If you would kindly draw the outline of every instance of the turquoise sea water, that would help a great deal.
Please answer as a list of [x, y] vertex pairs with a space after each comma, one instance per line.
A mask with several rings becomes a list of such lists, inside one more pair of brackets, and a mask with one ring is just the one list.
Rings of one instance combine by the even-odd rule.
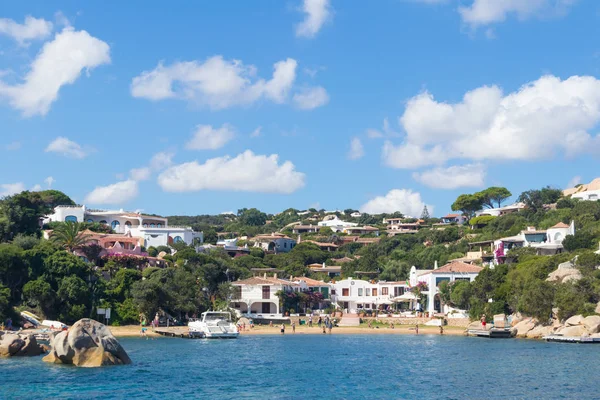
[[133, 361], [131, 366], [123, 366], [86, 369], [43, 363], [40, 358], [0, 359], [0, 399], [38, 398], [69, 399], [125, 398], [196, 399], [402, 399], [549, 399], [560, 398], [589, 399], [600, 398], [600, 391], [597, 382], [600, 371], [600, 346], [550, 343], [522, 340], [498, 340], [445, 336], [376, 335], [334, 335], [243, 336], [236, 340], [194, 340], [163, 338], [153, 340], [135, 339], [120, 339]]

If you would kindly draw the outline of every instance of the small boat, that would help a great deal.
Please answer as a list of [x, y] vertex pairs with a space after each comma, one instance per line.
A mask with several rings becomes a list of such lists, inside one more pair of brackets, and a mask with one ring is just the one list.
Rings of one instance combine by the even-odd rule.
[[190, 336], [197, 336], [205, 338], [236, 338], [240, 335], [236, 325], [232, 322], [230, 313], [226, 312], [207, 311], [201, 314], [201, 319], [190, 319], [188, 326]]

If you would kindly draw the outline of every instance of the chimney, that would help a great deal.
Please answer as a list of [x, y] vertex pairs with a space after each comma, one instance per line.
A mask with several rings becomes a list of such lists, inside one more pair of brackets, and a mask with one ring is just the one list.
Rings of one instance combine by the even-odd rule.
[[265, 271], [264, 275], [264, 279], [268, 278], [267, 277], [267, 273]]
[[325, 266], [325, 262], [323, 262], [322, 267], [323, 268], [325, 268], [326, 264]]
[[434, 270], [437, 270], [438, 268], [438, 262], [439, 261], [435, 260], [434, 265]]
[[277, 279], [278, 277], [278, 275], [275, 271], [273, 278], [274, 276], [274, 279]]
[[301, 243], [301, 236], [299, 233], [297, 241], [298, 244]]

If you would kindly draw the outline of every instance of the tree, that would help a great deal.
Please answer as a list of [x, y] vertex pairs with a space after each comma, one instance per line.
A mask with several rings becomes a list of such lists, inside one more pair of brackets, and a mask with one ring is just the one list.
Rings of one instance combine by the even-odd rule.
[[101, 259], [101, 254], [104, 250], [103, 247], [95, 243], [91, 243], [81, 247], [81, 250], [90, 263], [91, 263], [97, 266]]
[[455, 281], [452, 287], [450, 298], [451, 304], [458, 308], [463, 309], [467, 309], [469, 306], [469, 300], [471, 296], [471, 283], [467, 281]]
[[558, 189], [554, 189], [548, 186], [538, 190], [529, 190], [524, 192], [519, 196], [518, 201], [523, 203], [534, 213], [542, 209], [544, 204], [552, 204], [557, 202], [562, 196], [562, 191]]
[[62, 224], [52, 231], [51, 235], [51, 239], [60, 246], [72, 253], [73, 251], [82, 247], [90, 241], [90, 235], [81, 232], [81, 225], [77, 222], [68, 221]]
[[588, 249], [595, 246], [595, 240], [593, 235], [587, 232], [578, 231], [573, 235], [567, 235], [563, 241], [563, 247], [568, 251], [573, 251], [579, 249]]
[[11, 244], [2, 243], [0, 246], [0, 283], [9, 288], [14, 300], [17, 301], [20, 297], [22, 287], [27, 281], [29, 277], [29, 265], [25, 256], [25, 252], [21, 248]]
[[56, 316], [57, 294], [48, 282], [42, 278], [40, 278], [27, 282], [23, 288], [23, 295], [29, 305], [36, 308], [40, 309], [46, 317], [53, 318]]
[[0, 317], [2, 321], [9, 315], [11, 308], [10, 309], [11, 299], [11, 293], [10, 289], [0, 283]]
[[238, 219], [241, 224], [251, 226], [262, 226], [266, 224], [267, 219], [267, 215], [259, 210], [255, 208], [248, 209], [245, 208], [238, 210]]
[[474, 194], [482, 199], [482, 204], [490, 208], [494, 208], [496, 204], [499, 209], [502, 203], [507, 199], [512, 196], [512, 193], [507, 189], [503, 187], [490, 187], [476, 194]]
[[426, 204], [424, 207], [421, 215], [421, 219], [426, 220], [430, 218], [430, 215]]
[[455, 201], [450, 208], [454, 211], [460, 211], [469, 218], [474, 215], [474, 213], [482, 207], [482, 203], [481, 198], [475, 195], [471, 194], [461, 194]]

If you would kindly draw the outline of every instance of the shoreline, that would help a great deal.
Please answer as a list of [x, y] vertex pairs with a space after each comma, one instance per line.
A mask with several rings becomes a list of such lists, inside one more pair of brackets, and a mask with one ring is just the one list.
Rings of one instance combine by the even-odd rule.
[[[379, 327], [369, 328], [365, 326], [351, 327], [336, 327], [332, 329], [332, 335], [379, 335], [383, 334], [396, 335], [417, 335], [413, 326], [405, 326], [397, 326], [393, 329], [386, 327]], [[109, 328], [114, 336], [118, 338], [131, 337], [141, 337], [140, 333], [141, 327], [137, 325], [129, 325], [125, 326], [110, 326]], [[264, 326], [259, 326], [239, 332], [241, 336], [281, 335], [278, 325], [272, 327]], [[323, 335], [322, 328], [315, 326], [311, 327], [301, 326], [296, 328], [296, 332], [293, 333], [290, 326], [286, 325], [285, 335]], [[466, 336], [464, 327], [445, 326], [443, 336]], [[436, 335], [440, 336], [438, 327], [434, 326], [419, 326], [419, 335]], [[161, 337], [161, 335], [148, 328], [146, 332], [147, 337]]]

